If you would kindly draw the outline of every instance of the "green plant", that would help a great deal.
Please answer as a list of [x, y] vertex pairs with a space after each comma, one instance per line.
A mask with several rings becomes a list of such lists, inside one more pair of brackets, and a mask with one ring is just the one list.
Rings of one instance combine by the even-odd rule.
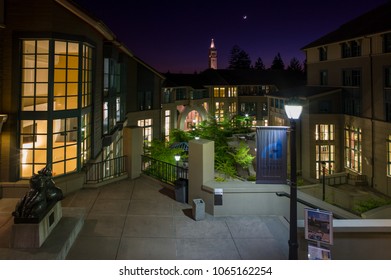
[[246, 179], [249, 181], [256, 181], [256, 176], [255, 175], [251, 175]]
[[391, 200], [387, 199], [383, 199], [377, 198], [378, 199], [372, 198], [367, 200], [359, 202], [355, 205], [353, 207], [353, 211], [354, 211], [360, 214], [368, 211], [382, 206], [391, 204]]
[[234, 161], [242, 167], [244, 168], [248, 168], [250, 164], [252, 164], [253, 161], [255, 157], [253, 156], [249, 153], [250, 149], [247, 145], [241, 142], [238, 148], [236, 148], [234, 153], [230, 152], [227, 152], [233, 156]]
[[219, 158], [215, 160], [215, 168], [216, 170], [221, 172], [222, 173], [227, 177], [234, 177], [238, 174], [237, 173], [234, 163], [232, 159], [231, 160], [227, 158], [227, 160], [226, 160]]
[[216, 182], [224, 182], [227, 180], [225, 178], [220, 176], [216, 176], [215, 179]]

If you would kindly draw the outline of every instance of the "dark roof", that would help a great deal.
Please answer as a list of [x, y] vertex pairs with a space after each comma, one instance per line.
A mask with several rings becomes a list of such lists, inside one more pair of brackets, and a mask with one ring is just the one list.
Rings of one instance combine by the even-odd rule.
[[305, 84], [305, 74], [300, 74], [284, 70], [279, 71], [273, 70], [262, 70], [246, 69], [240, 70], [216, 69], [209, 69], [197, 74], [166, 74], [166, 80], [163, 85], [163, 87], [171, 87], [190, 86], [194, 88], [202, 88], [208, 86], [224, 86], [233, 85], [237, 86], [242, 85], [275, 85], [279, 89], [288, 88]]
[[168, 73], [164, 75], [166, 79], [163, 83], [163, 87], [191, 87], [195, 89], [201, 89], [205, 88], [203, 84], [201, 82], [197, 74], [174, 74]]
[[301, 48], [306, 49], [310, 48], [324, 45], [356, 38], [361, 37], [367, 35], [391, 31], [391, 1], [388, 1], [387, 3], [376, 8], [340, 26], [337, 30], [333, 31]]
[[300, 86], [292, 88], [278, 91], [271, 94], [269, 96], [281, 97], [286, 98], [310, 98], [320, 94], [325, 94], [334, 92], [342, 89], [339, 87], [334, 87], [314, 86]]

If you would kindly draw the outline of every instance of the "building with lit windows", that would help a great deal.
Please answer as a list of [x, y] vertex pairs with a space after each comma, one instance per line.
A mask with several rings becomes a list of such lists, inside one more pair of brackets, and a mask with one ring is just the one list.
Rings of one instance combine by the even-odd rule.
[[[166, 127], [176, 128], [184, 130], [188, 130], [202, 121], [209, 117], [213, 117], [220, 122], [226, 117], [230, 118], [234, 116], [247, 116], [251, 122], [253, 126], [262, 125], [267, 125], [269, 117], [268, 99], [268, 95], [289, 88], [305, 84], [303, 75], [286, 71], [278, 71], [266, 70], [260, 71], [252, 69], [244, 70], [208, 69], [198, 74], [173, 74], [169, 73], [165, 75], [166, 79], [163, 83], [162, 94], [162, 110], [166, 112], [166, 116], [172, 116], [172, 122], [167, 122]], [[166, 129], [166, 138], [170, 129]]]
[[85, 182], [85, 175], [90, 165], [99, 162], [105, 162], [101, 176], [113, 174], [118, 167], [113, 160], [124, 156], [123, 145], [124, 140], [123, 131], [129, 127], [141, 126], [148, 140], [153, 134], [160, 135], [160, 89], [163, 76], [139, 59], [117, 40], [114, 34], [99, 21], [71, 1], [63, 0], [39, 0], [35, 1], [11, 0], [0, 1], [1, 8], [0, 23], [0, 147], [0, 197], [15, 188], [28, 186], [28, 179], [48, 164], [52, 167], [52, 171], [57, 183], [65, 193], [82, 187]]
[[391, 76], [391, 4], [387, 3], [382, 6], [354, 19], [303, 47], [307, 58], [307, 86], [286, 92], [282, 92], [270, 99], [271, 114], [272, 118], [283, 119], [283, 112], [275, 104], [293, 96], [301, 97], [305, 105], [301, 120], [301, 152], [300, 169], [304, 178], [315, 179], [322, 175], [322, 163], [324, 163], [326, 175], [348, 174], [350, 184], [358, 184], [368, 185], [385, 194], [391, 195]]

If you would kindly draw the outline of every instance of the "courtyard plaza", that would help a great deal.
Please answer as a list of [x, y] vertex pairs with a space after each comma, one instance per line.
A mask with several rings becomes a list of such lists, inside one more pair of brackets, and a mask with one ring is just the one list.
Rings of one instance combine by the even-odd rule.
[[[67, 195], [61, 202], [63, 209], [63, 218], [40, 248], [36, 249], [18, 249], [10, 248], [11, 230], [13, 222], [12, 212], [19, 199], [7, 198], [0, 199], [0, 259], [7, 259], [11, 260], [26, 259], [48, 260], [53, 259], [84, 260], [255, 260], [288, 260], [289, 225], [283, 217], [275, 216], [231, 216], [217, 217], [205, 213], [205, 218], [197, 221], [193, 219], [191, 200], [188, 204], [175, 201], [175, 191], [148, 177], [142, 176], [135, 179], [126, 179], [108, 184], [98, 188], [85, 188]], [[72, 228], [80, 228], [78, 233]]]

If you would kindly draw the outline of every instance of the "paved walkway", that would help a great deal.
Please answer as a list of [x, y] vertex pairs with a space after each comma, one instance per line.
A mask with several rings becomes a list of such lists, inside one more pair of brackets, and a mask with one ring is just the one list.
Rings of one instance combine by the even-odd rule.
[[[284, 260], [288, 258], [288, 227], [281, 217], [273, 216], [240, 216], [216, 217], [206, 214], [205, 220], [195, 221], [192, 217], [192, 206], [175, 201], [174, 193], [149, 178], [141, 177], [134, 180], [125, 180], [113, 183], [97, 189], [83, 189], [67, 196], [62, 202], [64, 209], [77, 209], [84, 208], [86, 212], [84, 225], [65, 259], [74, 260], [113, 260], [117, 259], [142, 260], [161, 260], [186, 259], [212, 260], [235, 259], [250, 260], [254, 259], [265, 260]], [[0, 199], [0, 259], [12, 259], [14, 249], [6, 249], [1, 255], [1, 249], [9, 246], [9, 226], [12, 221], [11, 213], [17, 200]], [[44, 260], [46, 255], [38, 257]], [[30, 254], [29, 258], [35, 256]], [[35, 250], [34, 255], [39, 251]]]

